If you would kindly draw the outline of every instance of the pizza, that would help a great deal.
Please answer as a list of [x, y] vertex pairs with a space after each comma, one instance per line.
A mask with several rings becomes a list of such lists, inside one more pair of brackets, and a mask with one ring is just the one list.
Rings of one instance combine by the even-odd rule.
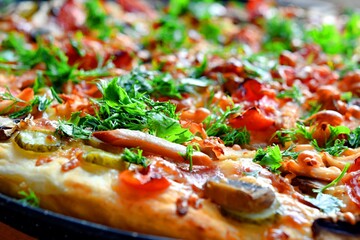
[[332, 13], [322, 19], [312, 11], [294, 6], [277, 6], [271, 1], [251, 1], [247, 3], [185, 0], [164, 2], [136, 0], [100, 1], [100, 0], [31, 2], [3, 5], [0, 20], [0, 192], [24, 203], [66, 215], [120, 229], [170, 238], [197, 239], [359, 239], [360, 183], [360, 74], [359, 67], [360, 15], [355, 12]]

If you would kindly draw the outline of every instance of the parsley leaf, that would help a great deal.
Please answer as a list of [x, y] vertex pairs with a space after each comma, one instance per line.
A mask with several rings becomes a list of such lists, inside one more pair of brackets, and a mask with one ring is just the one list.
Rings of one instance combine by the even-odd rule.
[[184, 46], [187, 39], [187, 33], [185, 24], [177, 17], [172, 15], [166, 15], [161, 18], [159, 23], [160, 27], [155, 30], [154, 35], [155, 39], [158, 43], [158, 44], [165, 53], [170, 53], [174, 51], [174, 49], [178, 49]]
[[316, 150], [320, 152], [322, 151], [326, 151], [327, 152], [331, 155], [334, 156], [338, 156], [342, 153], [347, 149], [347, 146], [345, 146], [345, 141], [343, 138], [342, 140], [338, 139], [335, 140], [332, 146], [328, 146], [324, 148], [318, 146], [317, 142], [315, 139], [311, 141], [311, 145], [313, 145]]
[[318, 193], [316, 198], [312, 198], [307, 196], [305, 196], [305, 200], [311, 203], [316, 206], [322, 211], [326, 213], [334, 213], [340, 211], [340, 208], [345, 206], [345, 205], [342, 201], [335, 197], [331, 195], [325, 194], [322, 192], [326, 190], [326, 189], [335, 185], [341, 180], [346, 173], [351, 163], [347, 163], [339, 176], [330, 183], [327, 185], [320, 189], [313, 190], [313, 191]]
[[192, 158], [194, 151], [194, 146], [190, 144], [188, 146], [187, 144], [186, 151], [184, 158], [188, 161], [189, 161], [189, 171], [191, 172], [193, 168], [193, 163]]
[[169, 13], [172, 15], [177, 16], [179, 15], [186, 10], [190, 2], [190, 0], [170, 0], [169, 5]]
[[297, 158], [299, 154], [299, 152], [295, 152], [291, 151], [297, 146], [294, 144], [292, 144], [289, 148], [282, 152], [282, 157], [289, 157], [293, 159], [297, 159]]
[[147, 159], [143, 156], [142, 157], [143, 150], [135, 148], [136, 149], [131, 149], [125, 148], [121, 156], [122, 160], [126, 161], [127, 162], [143, 166], [143, 167], [147, 167], [148, 165]]
[[279, 53], [284, 50], [290, 50], [291, 48], [292, 40], [300, 35], [301, 31], [300, 32], [299, 27], [293, 20], [278, 16], [275, 16], [266, 20], [264, 27], [266, 32], [265, 37], [263, 41], [263, 48], [267, 51], [272, 52]]
[[[32, 112], [34, 107], [38, 107], [37, 108], [38, 111], [43, 112], [49, 107], [53, 100], [52, 99], [48, 99], [45, 94], [41, 96], [37, 95], [34, 99], [28, 102], [27, 102], [12, 95], [9, 89], [7, 89], [7, 91], [1, 94], [0, 95], [0, 100], [11, 100], [13, 103], [8, 107], [4, 109], [0, 112], [0, 114], [7, 114], [14, 106], [18, 108], [13, 112], [9, 114], [10, 119], [11, 118], [18, 118], [26, 115]], [[18, 103], [23, 103], [27, 105], [25, 107], [21, 107], [17, 106]]]
[[299, 88], [299, 87], [294, 85], [291, 89], [288, 89], [281, 92], [277, 94], [277, 98], [283, 99], [285, 98], [289, 98], [293, 100], [297, 103], [300, 104], [302, 103], [302, 99], [303, 97], [301, 92]]
[[356, 128], [349, 133], [348, 142], [349, 146], [353, 148], [357, 148], [360, 147], [360, 127], [358, 127]]
[[346, 163], [341, 173], [338, 177], [328, 184], [320, 189], [318, 189], [312, 190], [315, 192], [324, 192], [327, 188], [337, 185], [344, 176], [349, 168], [350, 167], [350, 163]]
[[344, 126], [339, 126], [333, 127], [335, 126], [329, 126], [330, 130], [330, 135], [325, 144], [325, 147], [319, 147], [317, 142], [315, 139], [311, 141], [311, 143], [315, 148], [318, 151], [325, 151], [334, 156], [338, 156], [349, 147], [345, 146], [346, 140], [337, 138], [341, 135], [348, 135], [350, 134], [350, 130], [348, 127]]
[[43, 74], [48, 77], [51, 81], [52, 85], [56, 91], [60, 92], [63, 84], [73, 78], [74, 68], [68, 65], [68, 58], [62, 50], [55, 46], [51, 44], [48, 47], [44, 42], [39, 39], [37, 40], [38, 45], [37, 49], [32, 50], [26, 48], [25, 40], [21, 37], [14, 34], [15, 33], [10, 33], [4, 41], [3, 40], [2, 46], [7, 49], [14, 49], [19, 61], [24, 67], [28, 69], [32, 68], [38, 64], [43, 63], [46, 65], [46, 69]]
[[34, 93], [38, 93], [40, 89], [46, 86], [45, 81], [43, 74], [43, 72], [39, 71], [37, 71], [37, 76], [34, 82], [33, 88], [34, 92]]
[[87, 15], [85, 23], [88, 28], [98, 31], [98, 35], [99, 39], [104, 40], [110, 37], [111, 31], [112, 28], [107, 24], [107, 14], [104, 8], [99, 0], [89, 0], [85, 2], [85, 7]]
[[269, 146], [265, 149], [261, 149], [263, 148], [258, 149], [253, 160], [254, 162], [258, 162], [261, 165], [266, 167], [271, 171], [276, 173], [280, 172], [277, 170], [281, 167], [282, 157], [280, 149], [278, 145], [274, 145], [276, 146]]
[[34, 192], [30, 189], [29, 188], [28, 192], [23, 191], [23, 190], [18, 192], [18, 194], [22, 196], [23, 198], [19, 200], [21, 202], [26, 205], [30, 205], [35, 207], [39, 207], [40, 203], [40, 201], [39, 199]]
[[279, 130], [274, 134], [282, 145], [285, 145], [286, 142], [294, 141], [298, 139], [300, 137], [302, 137], [308, 140], [312, 140], [314, 138], [312, 137], [313, 131], [309, 131], [306, 126], [301, 123], [296, 123], [296, 128], [290, 129]]

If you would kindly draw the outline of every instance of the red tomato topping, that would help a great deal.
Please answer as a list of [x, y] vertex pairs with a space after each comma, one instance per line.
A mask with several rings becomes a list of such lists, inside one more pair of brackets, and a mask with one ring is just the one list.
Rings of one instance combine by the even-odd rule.
[[236, 117], [229, 120], [230, 125], [235, 128], [245, 127], [249, 130], [260, 131], [260, 130], [264, 130], [268, 128], [273, 125], [275, 121], [272, 119], [264, 115], [258, 108], [254, 107], [253, 107], [246, 110], [240, 115]]
[[123, 183], [127, 184], [127, 185], [139, 190], [150, 191], [161, 191], [166, 189], [170, 186], [170, 182], [163, 176], [159, 173], [154, 171], [152, 167], [151, 166], [145, 169], [146, 171], [144, 175], [144, 173], [135, 171], [127, 170], [124, 171], [119, 174], [119, 178]]
[[267, 88], [262, 84], [256, 80], [254, 79], [247, 79], [244, 83], [240, 85], [240, 86], [232, 95], [234, 102], [249, 101], [251, 102], [260, 100], [261, 99], [265, 96], [267, 96], [271, 97], [275, 95], [273, 91]]
[[360, 171], [355, 171], [357, 172], [352, 172], [345, 177], [347, 178], [343, 177], [346, 179], [343, 179], [344, 182], [347, 187], [347, 191], [350, 198], [359, 208], [360, 206]]
[[64, 5], [61, 7], [57, 16], [57, 21], [60, 26], [66, 31], [74, 31], [78, 30], [80, 26], [84, 24], [86, 17], [86, 15], [82, 8], [76, 4], [74, 0], [67, 0]]
[[360, 169], [360, 157], [356, 158], [354, 162], [349, 168], [347, 172], [349, 173], [352, 172], [359, 171]]
[[347, 191], [350, 198], [359, 208], [360, 206], [360, 157], [358, 157], [355, 161], [349, 168], [347, 173], [342, 180], [347, 187]]
[[74, 148], [67, 152], [66, 157], [71, 160], [62, 164], [61, 169], [64, 172], [66, 172], [75, 168], [79, 166], [80, 166], [80, 161], [82, 158], [82, 154], [83, 152], [78, 148]]

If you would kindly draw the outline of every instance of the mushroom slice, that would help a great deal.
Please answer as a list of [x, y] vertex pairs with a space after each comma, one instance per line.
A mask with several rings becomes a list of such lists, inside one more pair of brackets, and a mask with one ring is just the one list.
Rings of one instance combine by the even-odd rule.
[[312, 190], [317, 190], [323, 188], [327, 183], [328, 182], [321, 181], [314, 179], [303, 177], [295, 177], [291, 182], [292, 185], [298, 187], [299, 190], [303, 193], [307, 194], [311, 196], [315, 196], [318, 194]]
[[276, 215], [277, 208], [280, 206], [276, 198], [274, 191], [268, 187], [265, 187], [258, 184], [241, 180], [230, 180], [226, 181], [216, 180], [209, 180], [205, 185], [205, 195], [214, 202], [220, 205], [225, 213], [242, 220], [244, 219], [254, 221], [259, 221], [271, 218]]
[[357, 222], [354, 224], [349, 223], [349, 222], [331, 219], [322, 218], [320, 219], [315, 220], [312, 226], [313, 235], [314, 239], [319, 240], [333, 240], [338, 239], [351, 240], [360, 239], [360, 222]]

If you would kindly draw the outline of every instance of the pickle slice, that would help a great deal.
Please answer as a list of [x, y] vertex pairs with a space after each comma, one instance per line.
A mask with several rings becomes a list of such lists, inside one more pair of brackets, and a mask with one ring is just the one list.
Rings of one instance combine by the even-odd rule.
[[25, 150], [37, 152], [52, 152], [57, 150], [61, 145], [61, 140], [56, 137], [52, 132], [47, 132], [28, 130], [24, 130], [26, 131], [21, 131], [16, 135], [15, 140], [15, 141], [18, 145], [20, 147]]
[[122, 155], [120, 154], [113, 154], [108, 152], [100, 151], [91, 151], [91, 152], [84, 154], [83, 159], [87, 162], [91, 163], [110, 168], [113, 168], [122, 171], [122, 170], [126, 170], [129, 166], [130, 165], [129, 163], [122, 160]]

